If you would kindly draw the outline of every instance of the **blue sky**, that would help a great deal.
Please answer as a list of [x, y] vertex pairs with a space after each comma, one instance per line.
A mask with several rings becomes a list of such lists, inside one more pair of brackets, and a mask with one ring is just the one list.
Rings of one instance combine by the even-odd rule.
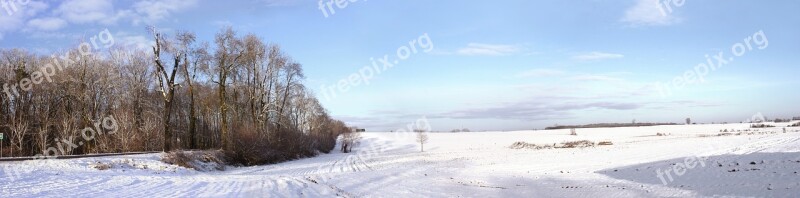
[[[116, 46], [147, 47], [151, 42], [144, 29], [149, 24], [166, 31], [187, 30], [196, 32], [201, 39], [210, 41], [221, 27], [232, 26], [239, 32], [252, 32], [270, 42], [280, 44], [294, 59], [303, 64], [307, 78], [306, 85], [320, 95], [321, 102], [337, 118], [372, 131], [397, 129], [424, 116], [435, 130], [446, 131], [456, 128], [469, 128], [473, 130], [507, 130], [540, 128], [557, 124], [579, 124], [605, 122], [682, 122], [687, 116], [698, 122], [739, 122], [759, 112], [770, 118], [800, 116], [798, 105], [800, 34], [800, 2], [788, 0], [764, 1], [747, 0], [711, 1], [624, 0], [616, 1], [541, 1], [519, 0], [495, 1], [393, 1], [361, 0], [350, 2], [341, 8], [331, 4], [335, 13], [331, 14], [326, 0], [322, 2], [324, 13], [315, 0], [167, 1], [150, 1], [77, 0], [73, 1], [16, 1], [16, 10], [0, 8], [0, 48], [22, 47], [38, 53], [47, 54], [72, 46], [106, 28], [114, 34]], [[430, 38], [431, 50], [413, 54], [389, 69], [373, 76], [368, 85], [362, 83], [337, 92], [335, 97], [322, 97], [323, 87], [333, 87], [385, 55], [396, 57], [396, 51], [424, 35]], [[728, 63], [707, 72], [697, 65], [707, 61], [706, 54], [717, 65], [715, 57], [722, 52]], [[662, 95], [656, 83], [673, 88], [670, 94]], [[676, 78], [694, 81], [687, 84], [674, 84]], [[743, 49], [741, 56], [733, 56], [732, 48]], [[694, 73], [695, 78], [683, 78], [687, 72]], [[702, 73], [701, 83], [696, 77]]]

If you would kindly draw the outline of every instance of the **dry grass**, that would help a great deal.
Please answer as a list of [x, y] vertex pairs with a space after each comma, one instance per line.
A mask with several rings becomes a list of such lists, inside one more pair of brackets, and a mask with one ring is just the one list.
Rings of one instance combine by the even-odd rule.
[[585, 140], [581, 140], [579, 141], [571, 141], [563, 142], [561, 146], [557, 148], [578, 148], [591, 147], [595, 146], [595, 143], [591, 141]]
[[614, 144], [610, 141], [602, 141], [597, 144], [598, 145], [612, 145]]
[[226, 162], [225, 161], [225, 155], [221, 151], [215, 150], [209, 150], [207, 151], [174, 151], [166, 153], [162, 156], [162, 161], [169, 164], [177, 165], [182, 167], [194, 169], [200, 171], [223, 170], [225, 169]]
[[770, 128], [775, 127], [774, 125], [760, 124], [753, 124], [752, 123], [751, 128]]
[[597, 145], [614, 145], [609, 141], [603, 141], [597, 144], [591, 141], [587, 140], [581, 140], [577, 141], [571, 141], [563, 142], [560, 144], [544, 144], [540, 145], [519, 141], [521, 142], [516, 142], [512, 144], [509, 148], [514, 149], [532, 149], [536, 150], [545, 149], [551, 149], [574, 148], [580, 148], [593, 147]]
[[519, 141], [521, 142], [516, 142], [510, 146], [510, 148], [515, 149], [532, 149], [536, 150], [545, 149], [550, 149], [555, 147], [551, 145], [540, 145], [523, 142]]
[[112, 168], [113, 167], [109, 164], [106, 164], [98, 162], [98, 163], [91, 165], [91, 167], [96, 169], [99, 170], [107, 170]]

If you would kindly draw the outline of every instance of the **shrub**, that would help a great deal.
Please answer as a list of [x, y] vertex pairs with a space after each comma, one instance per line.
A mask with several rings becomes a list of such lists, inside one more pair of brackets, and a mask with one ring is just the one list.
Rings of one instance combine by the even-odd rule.
[[163, 153], [161, 161], [166, 163], [188, 168], [193, 168], [189, 165], [189, 161], [191, 161], [190, 157], [183, 151], [174, 151], [167, 153]]
[[99, 163], [93, 164], [92, 163], [91, 167], [96, 169], [99, 170], [107, 170], [113, 167], [109, 164], [106, 164], [98, 162]]
[[[537, 150], [542, 149], [547, 149], [578, 148], [593, 147], [596, 145], [594, 142], [587, 140], [582, 140], [578, 141], [571, 141], [563, 142], [560, 144], [545, 145], [541, 145], [533, 144], [521, 141], [513, 143], [509, 148], [514, 149], [533, 149]], [[614, 145], [609, 141], [605, 141], [598, 145]]]
[[602, 141], [597, 144], [599, 145], [612, 145], [614, 144], [610, 141]]
[[591, 141], [585, 140], [581, 140], [579, 141], [572, 141], [564, 142], [563, 141], [562, 146], [556, 148], [575, 148], [592, 147], [596, 144], [595, 143]]
[[773, 125], [759, 124], [753, 124], [752, 123], [751, 128], [769, 128], [774, 127]]
[[271, 128], [268, 132], [258, 131], [246, 125], [237, 126], [234, 135], [234, 146], [224, 151], [228, 164], [233, 165], [243, 165], [247, 166], [269, 164], [277, 163], [301, 158], [314, 156], [318, 153], [314, 145], [315, 143], [310, 136], [298, 131], [294, 129], [284, 127], [278, 128]]
[[571, 130], [570, 128], [570, 135], [577, 136], [576, 129], [572, 128]]
[[225, 165], [227, 164], [225, 161], [225, 156], [222, 151], [217, 150], [197, 151], [182, 151], [178, 150], [163, 154], [162, 161], [169, 164], [177, 165], [182, 167], [189, 168], [201, 171], [225, 170]]
[[521, 142], [516, 142], [511, 145], [510, 148], [515, 149], [533, 149], [537, 150], [542, 149], [549, 149], [554, 148], [553, 146], [549, 145], [538, 145], [524, 142], [520, 141]]

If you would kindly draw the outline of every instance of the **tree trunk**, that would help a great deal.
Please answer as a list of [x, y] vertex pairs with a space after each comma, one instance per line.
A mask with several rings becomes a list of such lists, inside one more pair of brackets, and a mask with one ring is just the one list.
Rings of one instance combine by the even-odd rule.
[[196, 115], [195, 104], [192, 88], [191, 84], [189, 87], [190, 101], [190, 121], [189, 125], [190, 143], [190, 148], [195, 149], [199, 148], [198, 147], [198, 140], [196, 130], [196, 123], [197, 119]]
[[226, 78], [225, 74], [221, 74], [219, 85], [219, 90], [218, 95], [220, 102], [221, 126], [220, 130], [221, 130], [221, 137], [222, 148], [225, 149], [229, 148], [228, 126], [227, 113], [226, 103], [225, 102], [226, 88], [225, 84]]
[[[193, 91], [193, 77], [189, 75], [189, 64], [188, 55], [184, 57], [184, 72], [188, 86], [189, 102], [190, 113], [189, 118], [189, 141], [191, 149], [197, 149], [198, 147], [197, 137], [196, 130], [196, 120], [197, 120], [195, 108], [195, 101]], [[197, 66], [195, 61], [195, 63], [195, 69]]]
[[171, 106], [172, 102], [170, 101], [165, 100], [165, 104], [163, 121], [164, 125], [164, 146], [163, 148], [164, 152], [168, 152], [172, 150], [172, 146], [171, 142], [172, 138], [172, 135], [170, 127]]

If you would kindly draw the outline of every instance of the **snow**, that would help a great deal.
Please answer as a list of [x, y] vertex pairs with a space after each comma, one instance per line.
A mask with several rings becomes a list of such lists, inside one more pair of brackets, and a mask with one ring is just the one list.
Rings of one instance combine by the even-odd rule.
[[[797, 197], [800, 193], [800, 127], [787, 127], [787, 133], [782, 133], [783, 123], [770, 123], [780, 127], [748, 131], [749, 124], [685, 125], [617, 128], [577, 129], [578, 136], [569, 135], [569, 130], [444, 133], [430, 133], [424, 152], [420, 152], [413, 133], [364, 133], [360, 144], [350, 153], [333, 153], [279, 164], [249, 167], [229, 167], [224, 171], [198, 171], [160, 162], [160, 154], [19, 162], [0, 162], [1, 197], [75, 197], [79, 196], [144, 197]], [[553, 144], [576, 140], [611, 141], [613, 145], [584, 148], [536, 149], [511, 149], [511, 145], [519, 141], [536, 144]], [[742, 135], [716, 136], [724, 129], [742, 130]], [[111, 167], [105, 171], [94, 168], [100, 164], [107, 164]], [[670, 177], [657, 174], [670, 169]], [[665, 132], [668, 136], [655, 136]]]

